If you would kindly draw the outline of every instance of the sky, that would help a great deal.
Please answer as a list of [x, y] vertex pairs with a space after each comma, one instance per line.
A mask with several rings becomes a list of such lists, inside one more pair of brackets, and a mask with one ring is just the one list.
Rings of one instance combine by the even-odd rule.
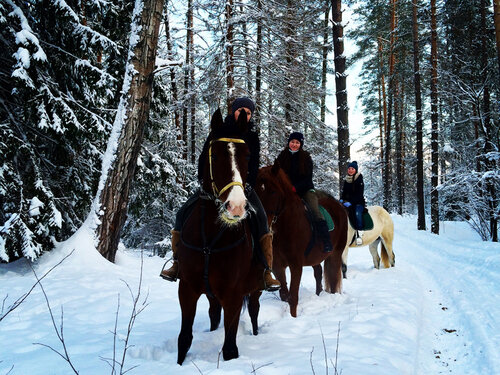
[[[500, 244], [482, 241], [465, 222], [441, 222], [441, 236], [416, 230], [416, 217], [392, 215], [395, 225], [394, 251], [396, 256], [395, 268], [374, 270], [368, 247], [353, 249], [349, 253], [347, 274], [341, 294], [322, 293], [316, 297], [312, 269], [306, 266], [301, 284], [297, 319], [290, 317], [288, 304], [280, 300], [277, 292], [264, 292], [260, 300], [259, 335], [253, 337], [247, 310], [241, 313], [237, 342], [240, 358], [225, 362], [219, 354], [223, 343], [224, 327], [209, 333], [208, 303], [204, 295], [200, 298], [193, 330], [194, 340], [183, 366], [177, 365], [177, 338], [180, 328], [180, 310], [177, 295], [178, 283], [167, 282], [158, 276], [165, 260], [156, 256], [144, 256], [142, 269], [140, 253], [120, 247], [115, 265], [107, 261], [95, 251], [88, 226], [84, 226], [72, 237], [33, 263], [33, 269], [40, 278], [51, 269], [41, 282], [49, 303], [38, 284], [16, 309], [0, 320], [0, 375], [58, 375], [76, 373], [55, 351], [63, 351], [55, 331], [62, 329], [66, 348], [74, 368], [81, 374], [112, 374], [112, 369], [103, 358], [121, 358], [135, 296], [139, 293], [139, 308], [145, 308], [136, 318], [129, 337], [130, 346], [125, 357], [124, 370], [131, 369], [127, 374], [215, 374], [220, 375], [261, 374], [334, 374], [351, 375], [427, 375], [431, 374], [482, 375], [500, 374]], [[37, 280], [25, 259], [8, 264], [0, 264], [0, 280], [1, 318], [17, 299], [28, 293]], [[112, 346], [115, 329], [117, 333], [116, 350]], [[48, 306], [55, 317], [52, 322]]]

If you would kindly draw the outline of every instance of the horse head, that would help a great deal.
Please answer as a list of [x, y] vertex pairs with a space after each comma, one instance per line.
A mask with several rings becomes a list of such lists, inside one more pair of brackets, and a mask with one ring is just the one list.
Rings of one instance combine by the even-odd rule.
[[246, 216], [246, 207], [247, 201], [244, 192], [244, 188], [248, 171], [249, 150], [242, 137], [242, 133], [241, 129], [246, 129], [247, 123], [246, 117], [241, 114], [238, 119], [236, 128], [228, 126], [223, 123], [222, 116], [219, 108], [212, 117], [211, 124], [211, 132], [209, 138], [209, 144], [208, 157], [206, 161], [208, 165], [205, 170], [209, 175], [204, 180], [204, 190], [212, 192], [216, 200], [219, 204], [220, 214], [220, 218], [226, 223], [231, 225], [237, 223]]
[[257, 193], [268, 215], [268, 220], [270, 225], [284, 209], [286, 204], [286, 201], [294, 197], [293, 188], [291, 183], [286, 174], [280, 166], [278, 161], [276, 161], [273, 166], [268, 166], [260, 169], [257, 179], [256, 188]]

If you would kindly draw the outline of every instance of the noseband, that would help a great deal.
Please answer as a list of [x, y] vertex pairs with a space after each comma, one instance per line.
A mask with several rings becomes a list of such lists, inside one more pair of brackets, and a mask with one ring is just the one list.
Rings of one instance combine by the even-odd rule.
[[244, 187], [242, 183], [237, 181], [232, 181], [224, 186], [220, 191], [217, 187], [213, 177], [212, 149], [212, 145], [216, 142], [237, 143], [241, 143], [245, 144], [245, 141], [243, 139], [233, 138], [219, 138], [210, 141], [209, 152], [209, 165], [211, 184], [213, 193], [218, 200], [222, 194], [233, 186], [240, 186], [244, 191]]

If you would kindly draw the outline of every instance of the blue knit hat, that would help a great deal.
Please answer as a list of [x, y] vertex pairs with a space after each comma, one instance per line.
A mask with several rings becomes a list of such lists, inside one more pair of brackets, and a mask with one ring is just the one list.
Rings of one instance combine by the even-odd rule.
[[253, 116], [253, 114], [255, 109], [255, 105], [253, 101], [250, 98], [246, 97], [241, 97], [234, 100], [232, 106], [232, 113], [234, 113], [239, 109], [244, 107], [250, 109], [250, 110]]
[[355, 169], [357, 174], [358, 170], [358, 166], [357, 161], [352, 161], [349, 165], [348, 163], [348, 168], [351, 167]]

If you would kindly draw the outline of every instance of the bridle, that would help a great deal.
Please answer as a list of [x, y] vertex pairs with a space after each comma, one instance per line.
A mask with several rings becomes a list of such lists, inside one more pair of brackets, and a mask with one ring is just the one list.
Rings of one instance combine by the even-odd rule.
[[219, 199], [222, 194], [233, 186], [240, 186], [244, 191], [244, 187], [242, 183], [237, 181], [232, 181], [224, 186], [220, 191], [217, 187], [213, 177], [212, 149], [212, 145], [216, 142], [236, 143], [245, 144], [245, 142], [243, 139], [235, 138], [219, 138], [210, 141], [209, 148], [209, 167], [211, 184], [213, 193], [216, 199]]

